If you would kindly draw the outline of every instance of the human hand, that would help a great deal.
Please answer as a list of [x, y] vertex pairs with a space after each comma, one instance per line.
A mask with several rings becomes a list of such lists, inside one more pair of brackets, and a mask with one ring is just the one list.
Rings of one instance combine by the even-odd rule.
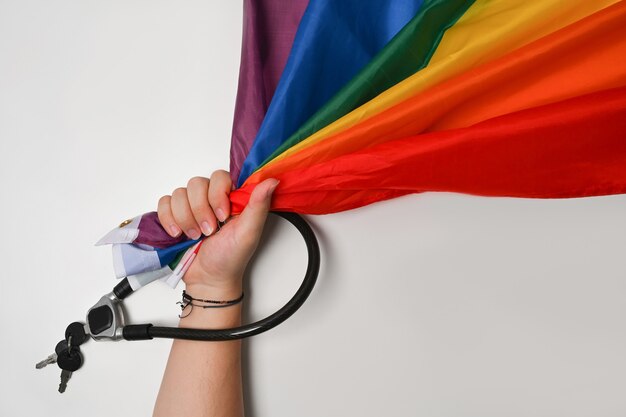
[[[232, 189], [232, 183], [228, 172], [221, 170], [214, 172], [210, 178], [198, 177], [191, 178], [186, 187], [177, 188], [172, 194], [163, 196], [158, 203], [158, 217], [165, 230], [173, 237], [179, 236], [184, 232], [189, 238], [196, 239], [203, 235], [208, 236], [202, 244], [197, 256], [183, 278], [188, 289], [193, 288], [196, 294], [224, 299], [236, 298], [241, 292], [243, 274], [248, 263], [258, 244], [270, 206], [272, 195], [279, 181], [273, 179], [268, 179], [257, 185], [252, 193], [248, 204], [240, 215], [231, 218], [229, 195]], [[226, 224], [217, 232], [217, 222], [227, 221]]]

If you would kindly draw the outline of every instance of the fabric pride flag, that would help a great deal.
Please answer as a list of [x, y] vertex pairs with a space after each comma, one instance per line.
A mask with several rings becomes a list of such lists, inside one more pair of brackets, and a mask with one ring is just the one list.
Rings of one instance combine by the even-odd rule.
[[[286, 2], [246, 0], [244, 37], [240, 78], [231, 150], [232, 177], [238, 188], [230, 194], [234, 215], [241, 212], [255, 186], [268, 177], [281, 180], [272, 202], [272, 209], [308, 214], [330, 214], [409, 194], [431, 191], [459, 192], [477, 195], [534, 198], [570, 198], [626, 193], [626, 0], [544, 0], [538, 1], [516, 0], [318, 0]], [[130, 275], [137, 287], [161, 276], [175, 286], [202, 242], [170, 238], [161, 228], [153, 212], [133, 219], [100, 242], [113, 244], [117, 276]]]

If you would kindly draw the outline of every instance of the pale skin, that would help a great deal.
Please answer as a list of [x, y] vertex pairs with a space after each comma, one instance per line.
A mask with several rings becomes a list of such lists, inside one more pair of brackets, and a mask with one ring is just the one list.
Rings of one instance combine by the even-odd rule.
[[[232, 300], [241, 296], [243, 285], [242, 280], [245, 269], [258, 244], [270, 206], [272, 195], [278, 184], [277, 180], [269, 179], [259, 184], [252, 193], [249, 203], [240, 215], [231, 217], [229, 195], [233, 185], [227, 171], [215, 171], [210, 178], [195, 177], [190, 180], [185, 188], [179, 188], [159, 200], [158, 207], [159, 220], [171, 236], [179, 236], [183, 233], [194, 240], [203, 235], [210, 237], [204, 241], [196, 258], [183, 278], [187, 293], [196, 298], [218, 300]], [[206, 342], [174, 340], [152, 416], [159, 417], [193, 416], [198, 417], [240, 417], [244, 416], [241, 374], [241, 341], [215, 342]], [[180, 319], [179, 327], [215, 329], [232, 327], [241, 324], [242, 303], [224, 308], [212, 309], [194, 308], [188, 316]], [[218, 221], [222, 222], [228, 219], [227, 224], [216, 233]]]

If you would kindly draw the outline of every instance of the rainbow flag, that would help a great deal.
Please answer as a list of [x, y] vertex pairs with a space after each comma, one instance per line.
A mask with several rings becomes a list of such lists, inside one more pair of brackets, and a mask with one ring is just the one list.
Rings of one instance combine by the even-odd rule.
[[[408, 194], [432, 191], [460, 192], [477, 195], [534, 198], [571, 198], [626, 193], [626, 0], [567, 1], [479, 0], [317, 0], [288, 2], [245, 0], [243, 51], [231, 149], [231, 175], [238, 188], [230, 194], [234, 214], [241, 212], [255, 186], [266, 178], [280, 179], [271, 209], [313, 214], [335, 213]], [[145, 255], [135, 249], [117, 249], [124, 264], [115, 270], [140, 274], [177, 270], [180, 279], [179, 262], [192, 260], [197, 241], [176, 241], [163, 232], [161, 247], [140, 241], [143, 227], [140, 215], [134, 240], [108, 244], [133, 246], [156, 253]], [[151, 259], [149, 272], [142, 271], [132, 259]]]

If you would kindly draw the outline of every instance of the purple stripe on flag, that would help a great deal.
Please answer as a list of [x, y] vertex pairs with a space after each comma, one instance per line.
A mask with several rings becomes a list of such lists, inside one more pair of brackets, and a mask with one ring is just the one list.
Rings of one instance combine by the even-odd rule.
[[138, 230], [139, 228], [139, 234], [133, 242], [137, 244], [143, 244], [158, 248], [165, 248], [186, 240], [185, 234], [181, 234], [178, 238], [173, 238], [167, 234], [167, 233], [163, 228], [158, 218], [157, 212], [150, 212], [143, 215], [139, 223]]
[[296, 32], [309, 0], [244, 0], [244, 14], [242, 48], [239, 81], [232, 132], [230, 174], [235, 184], [241, 168], [264, 117], [286, 63]]

